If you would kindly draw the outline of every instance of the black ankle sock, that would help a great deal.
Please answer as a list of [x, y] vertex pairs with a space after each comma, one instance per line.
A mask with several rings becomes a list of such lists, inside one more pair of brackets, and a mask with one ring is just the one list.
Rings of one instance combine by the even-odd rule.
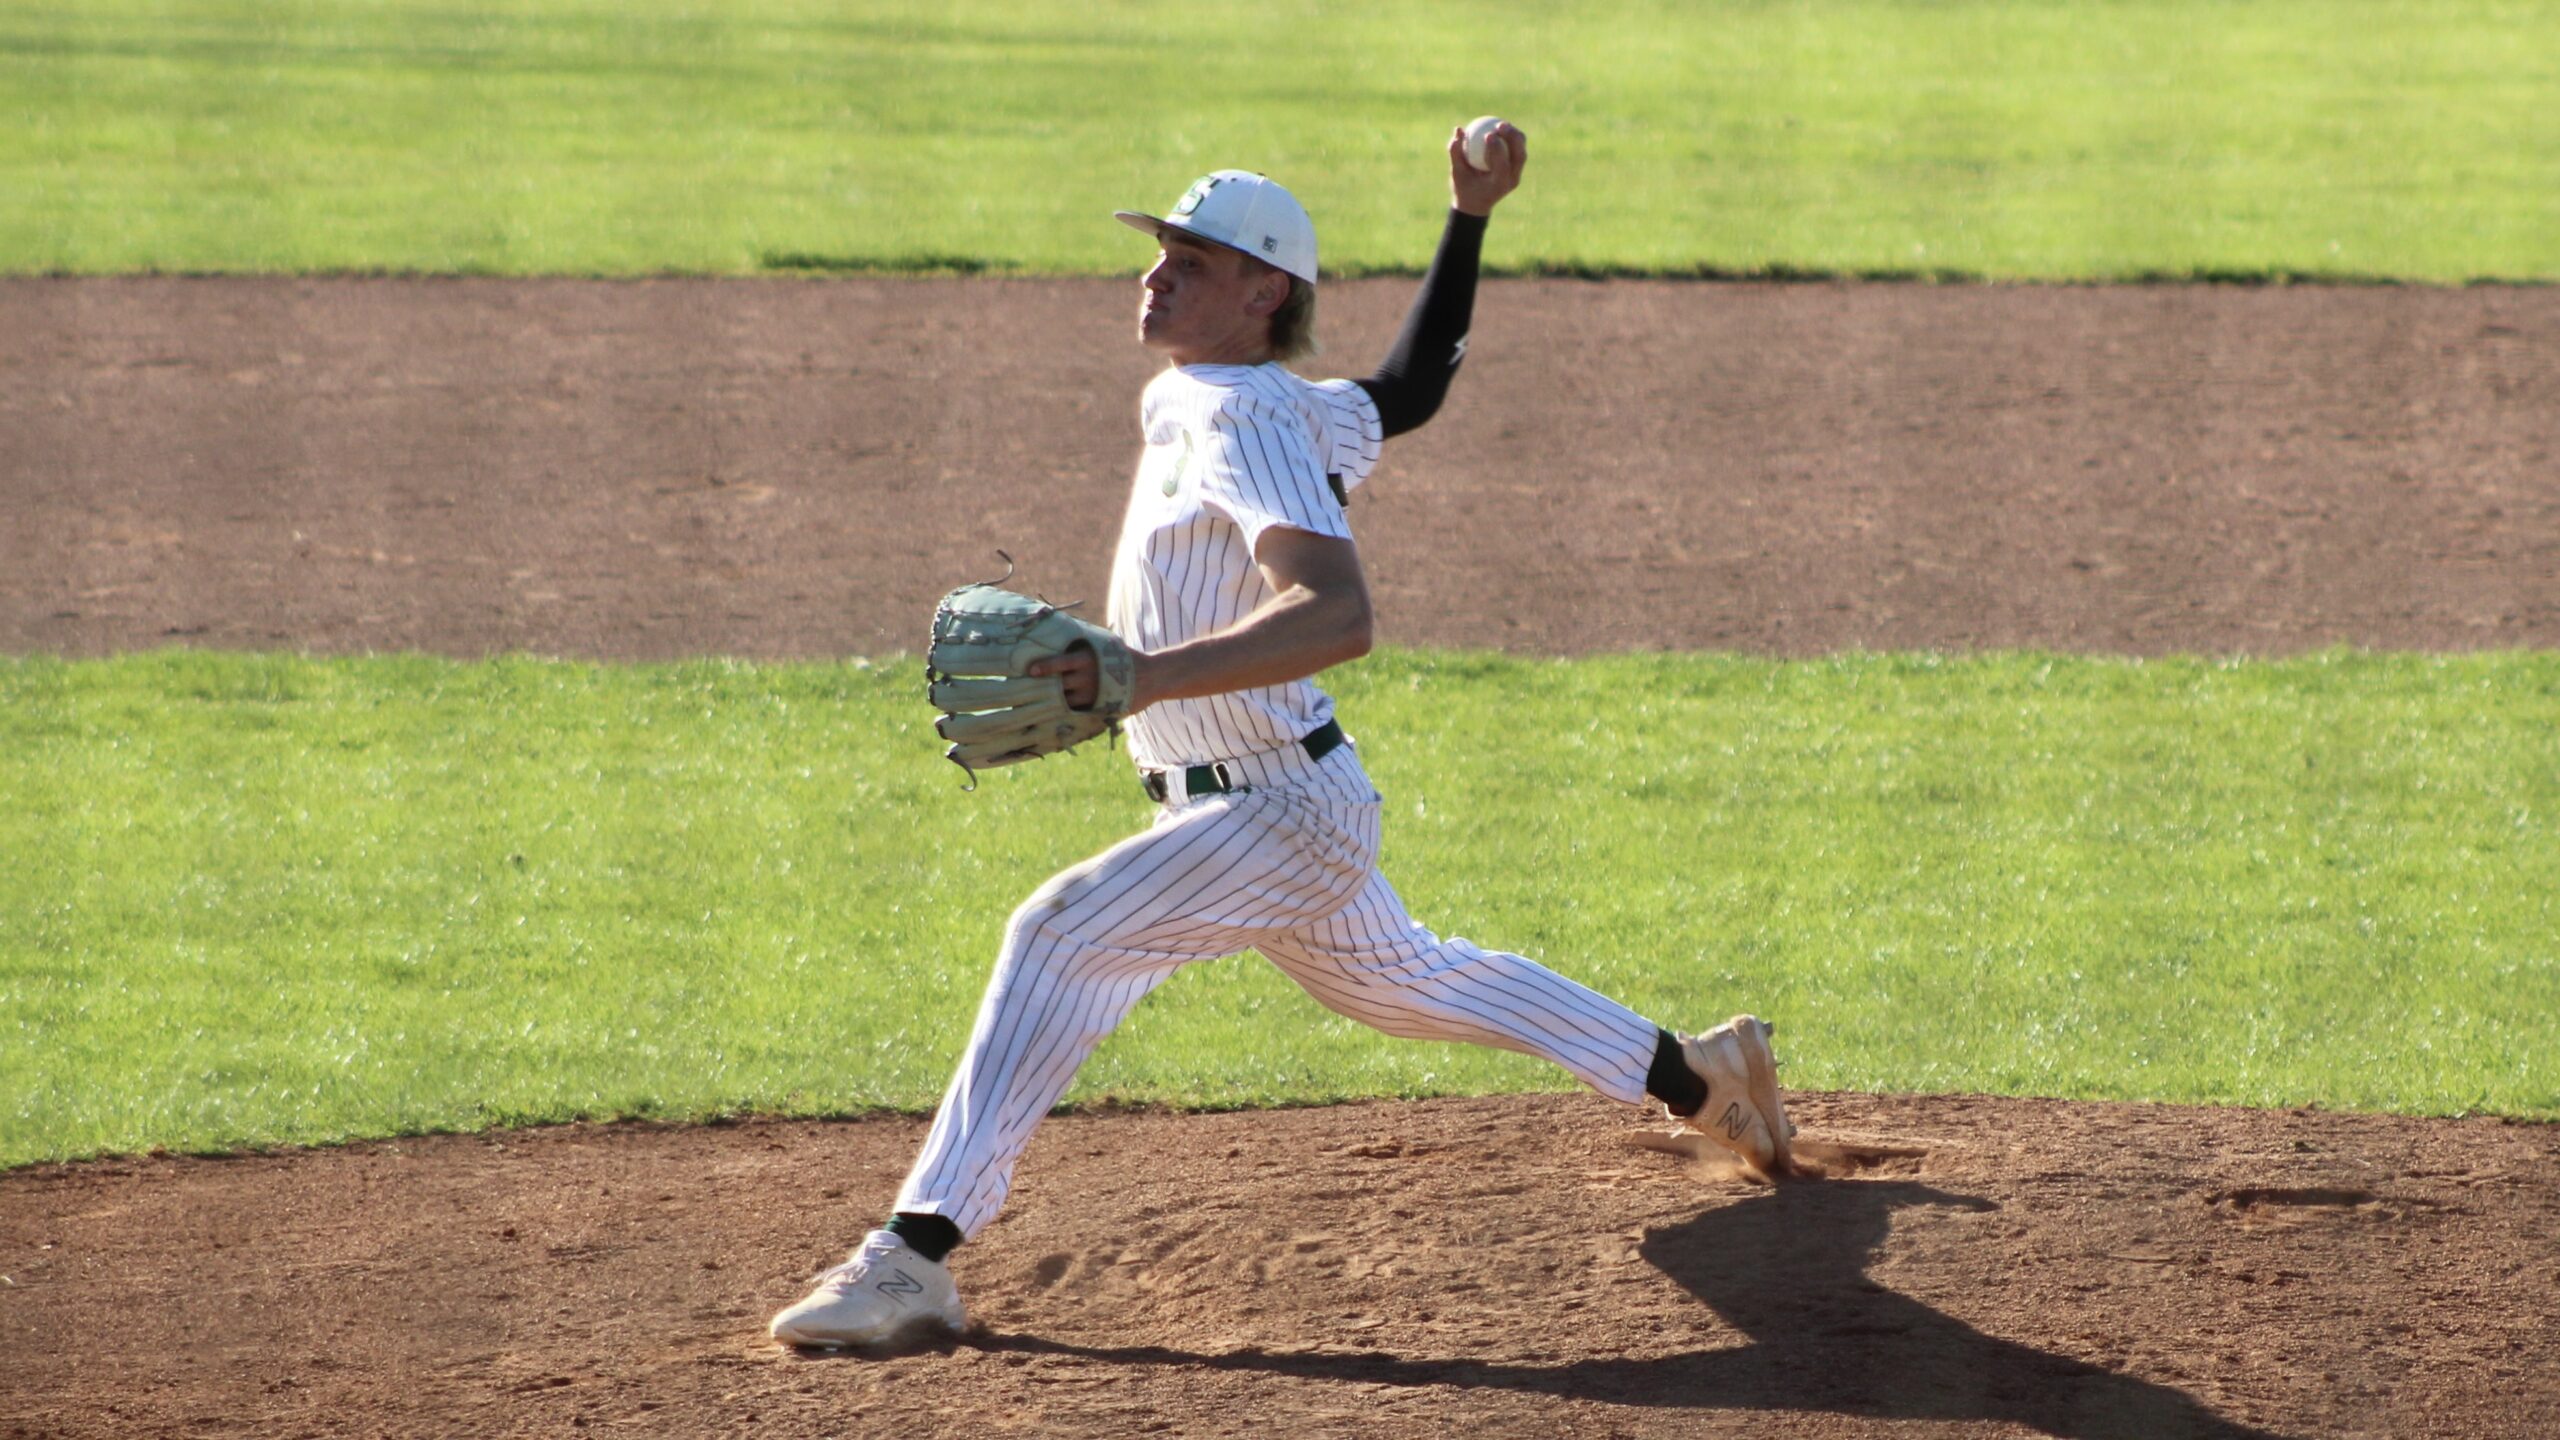
[[1673, 1114], [1685, 1117], [1693, 1115], [1707, 1102], [1706, 1084], [1687, 1064], [1678, 1038], [1669, 1031], [1658, 1031], [1656, 1051], [1646, 1079], [1647, 1092], [1662, 1101]]
[[910, 1248], [929, 1261], [941, 1263], [963, 1238], [954, 1223], [941, 1215], [897, 1213], [882, 1227], [901, 1238]]

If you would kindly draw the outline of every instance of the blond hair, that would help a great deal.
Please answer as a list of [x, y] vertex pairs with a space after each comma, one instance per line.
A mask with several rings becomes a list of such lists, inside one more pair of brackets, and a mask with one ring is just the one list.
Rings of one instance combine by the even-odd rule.
[[1319, 345], [1315, 332], [1316, 286], [1290, 275], [1290, 294], [1271, 318], [1269, 335], [1273, 361], [1289, 363], [1318, 354]]

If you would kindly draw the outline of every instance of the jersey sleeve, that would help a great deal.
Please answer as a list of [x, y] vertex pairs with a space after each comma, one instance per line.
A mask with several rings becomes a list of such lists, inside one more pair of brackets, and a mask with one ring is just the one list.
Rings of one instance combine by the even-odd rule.
[[1322, 458], [1327, 475], [1338, 477], [1345, 491], [1358, 486], [1370, 475], [1380, 455], [1384, 438], [1381, 411], [1369, 390], [1356, 380], [1334, 379], [1314, 383], [1308, 388], [1328, 419], [1327, 453]]
[[1230, 518], [1242, 530], [1249, 550], [1257, 547], [1263, 533], [1274, 526], [1285, 526], [1335, 538], [1349, 538], [1348, 523], [1331, 490], [1316, 440], [1303, 418], [1255, 394], [1231, 392], [1207, 418], [1200, 469], [1202, 501]]

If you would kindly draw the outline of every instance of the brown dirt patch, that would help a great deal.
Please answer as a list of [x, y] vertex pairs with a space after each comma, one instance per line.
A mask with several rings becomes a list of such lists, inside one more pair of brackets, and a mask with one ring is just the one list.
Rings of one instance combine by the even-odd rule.
[[[1388, 640], [1561, 652], [1648, 646], [1809, 653], [1844, 648], [2032, 646], [2130, 652], [2560, 645], [2560, 289], [2138, 289], [1546, 282], [1489, 286], [1468, 368], [1440, 420], [1396, 444], [1357, 513]], [[810, 657], [914, 649], [933, 598], [1009, 549], [1050, 595], [1100, 595], [1132, 460], [1135, 395], [1154, 365], [1132, 339], [1132, 282], [0, 281], [0, 651], [94, 654], [162, 644], [662, 657], [699, 653]], [[1384, 348], [1410, 283], [1344, 283], [1326, 296], [1325, 333], [1343, 368], [1364, 370]]]
[[1797, 1102], [1807, 1134], [1922, 1149], [1843, 1178], [1766, 1187], [1631, 1145], [1632, 1115], [1593, 1097], [1522, 1097], [1248, 1114], [1063, 1116], [1040, 1131], [1007, 1214], [954, 1260], [980, 1329], [958, 1346], [889, 1358], [797, 1358], [763, 1342], [757, 1327], [880, 1211], [922, 1134], [916, 1120], [555, 1129], [228, 1160], [148, 1158], [0, 1176], [0, 1339], [10, 1356], [0, 1435], [777, 1435], [1688, 1435], [2201, 1437], [2547, 1434], [2560, 1358], [2547, 1307], [2560, 1273], [2560, 1134], [2545, 1126], [1945, 1097], [1815, 1096]]
[[[764, 1344], [760, 1324], [878, 1216], [920, 1135], [916, 1120], [558, 1129], [222, 1160], [141, 1158], [0, 1174], [0, 1435], [1125, 1434], [2006, 1436], [2535, 1435], [2560, 1411], [2560, 1130], [2483, 1122], [1833, 1094], [1796, 1101], [1842, 1175], [1773, 1189], [1629, 1142], [1628, 1117], [1590, 1097], [1515, 1098], [1221, 1116], [1071, 1115], [1043, 1128], [1010, 1209], [957, 1266], [982, 1328], [956, 1347], [887, 1359], [808, 1360]], [[1469, 371], [1441, 422], [1397, 446], [1358, 514], [1389, 639], [1555, 652], [1656, 644], [1803, 653], [1849, 646], [2281, 651], [2333, 643], [2456, 649], [2560, 642], [2560, 290], [2101, 290], [1548, 283], [1490, 287]], [[0, 280], [0, 651], [90, 654], [166, 644], [635, 656], [872, 654], [911, 646], [932, 597], [1007, 546], [1050, 594], [1098, 593], [1147, 360], [1129, 341], [1124, 283]], [[1328, 293], [1330, 338], [1355, 369], [1384, 343], [1406, 287], [1379, 282]]]

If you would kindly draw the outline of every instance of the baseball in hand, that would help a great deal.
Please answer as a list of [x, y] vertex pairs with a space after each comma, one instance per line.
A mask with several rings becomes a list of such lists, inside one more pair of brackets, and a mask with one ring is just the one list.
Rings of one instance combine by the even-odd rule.
[[1468, 165], [1479, 171], [1491, 170], [1508, 147], [1493, 134], [1503, 122], [1499, 117], [1487, 115], [1467, 124], [1463, 133], [1463, 152]]

